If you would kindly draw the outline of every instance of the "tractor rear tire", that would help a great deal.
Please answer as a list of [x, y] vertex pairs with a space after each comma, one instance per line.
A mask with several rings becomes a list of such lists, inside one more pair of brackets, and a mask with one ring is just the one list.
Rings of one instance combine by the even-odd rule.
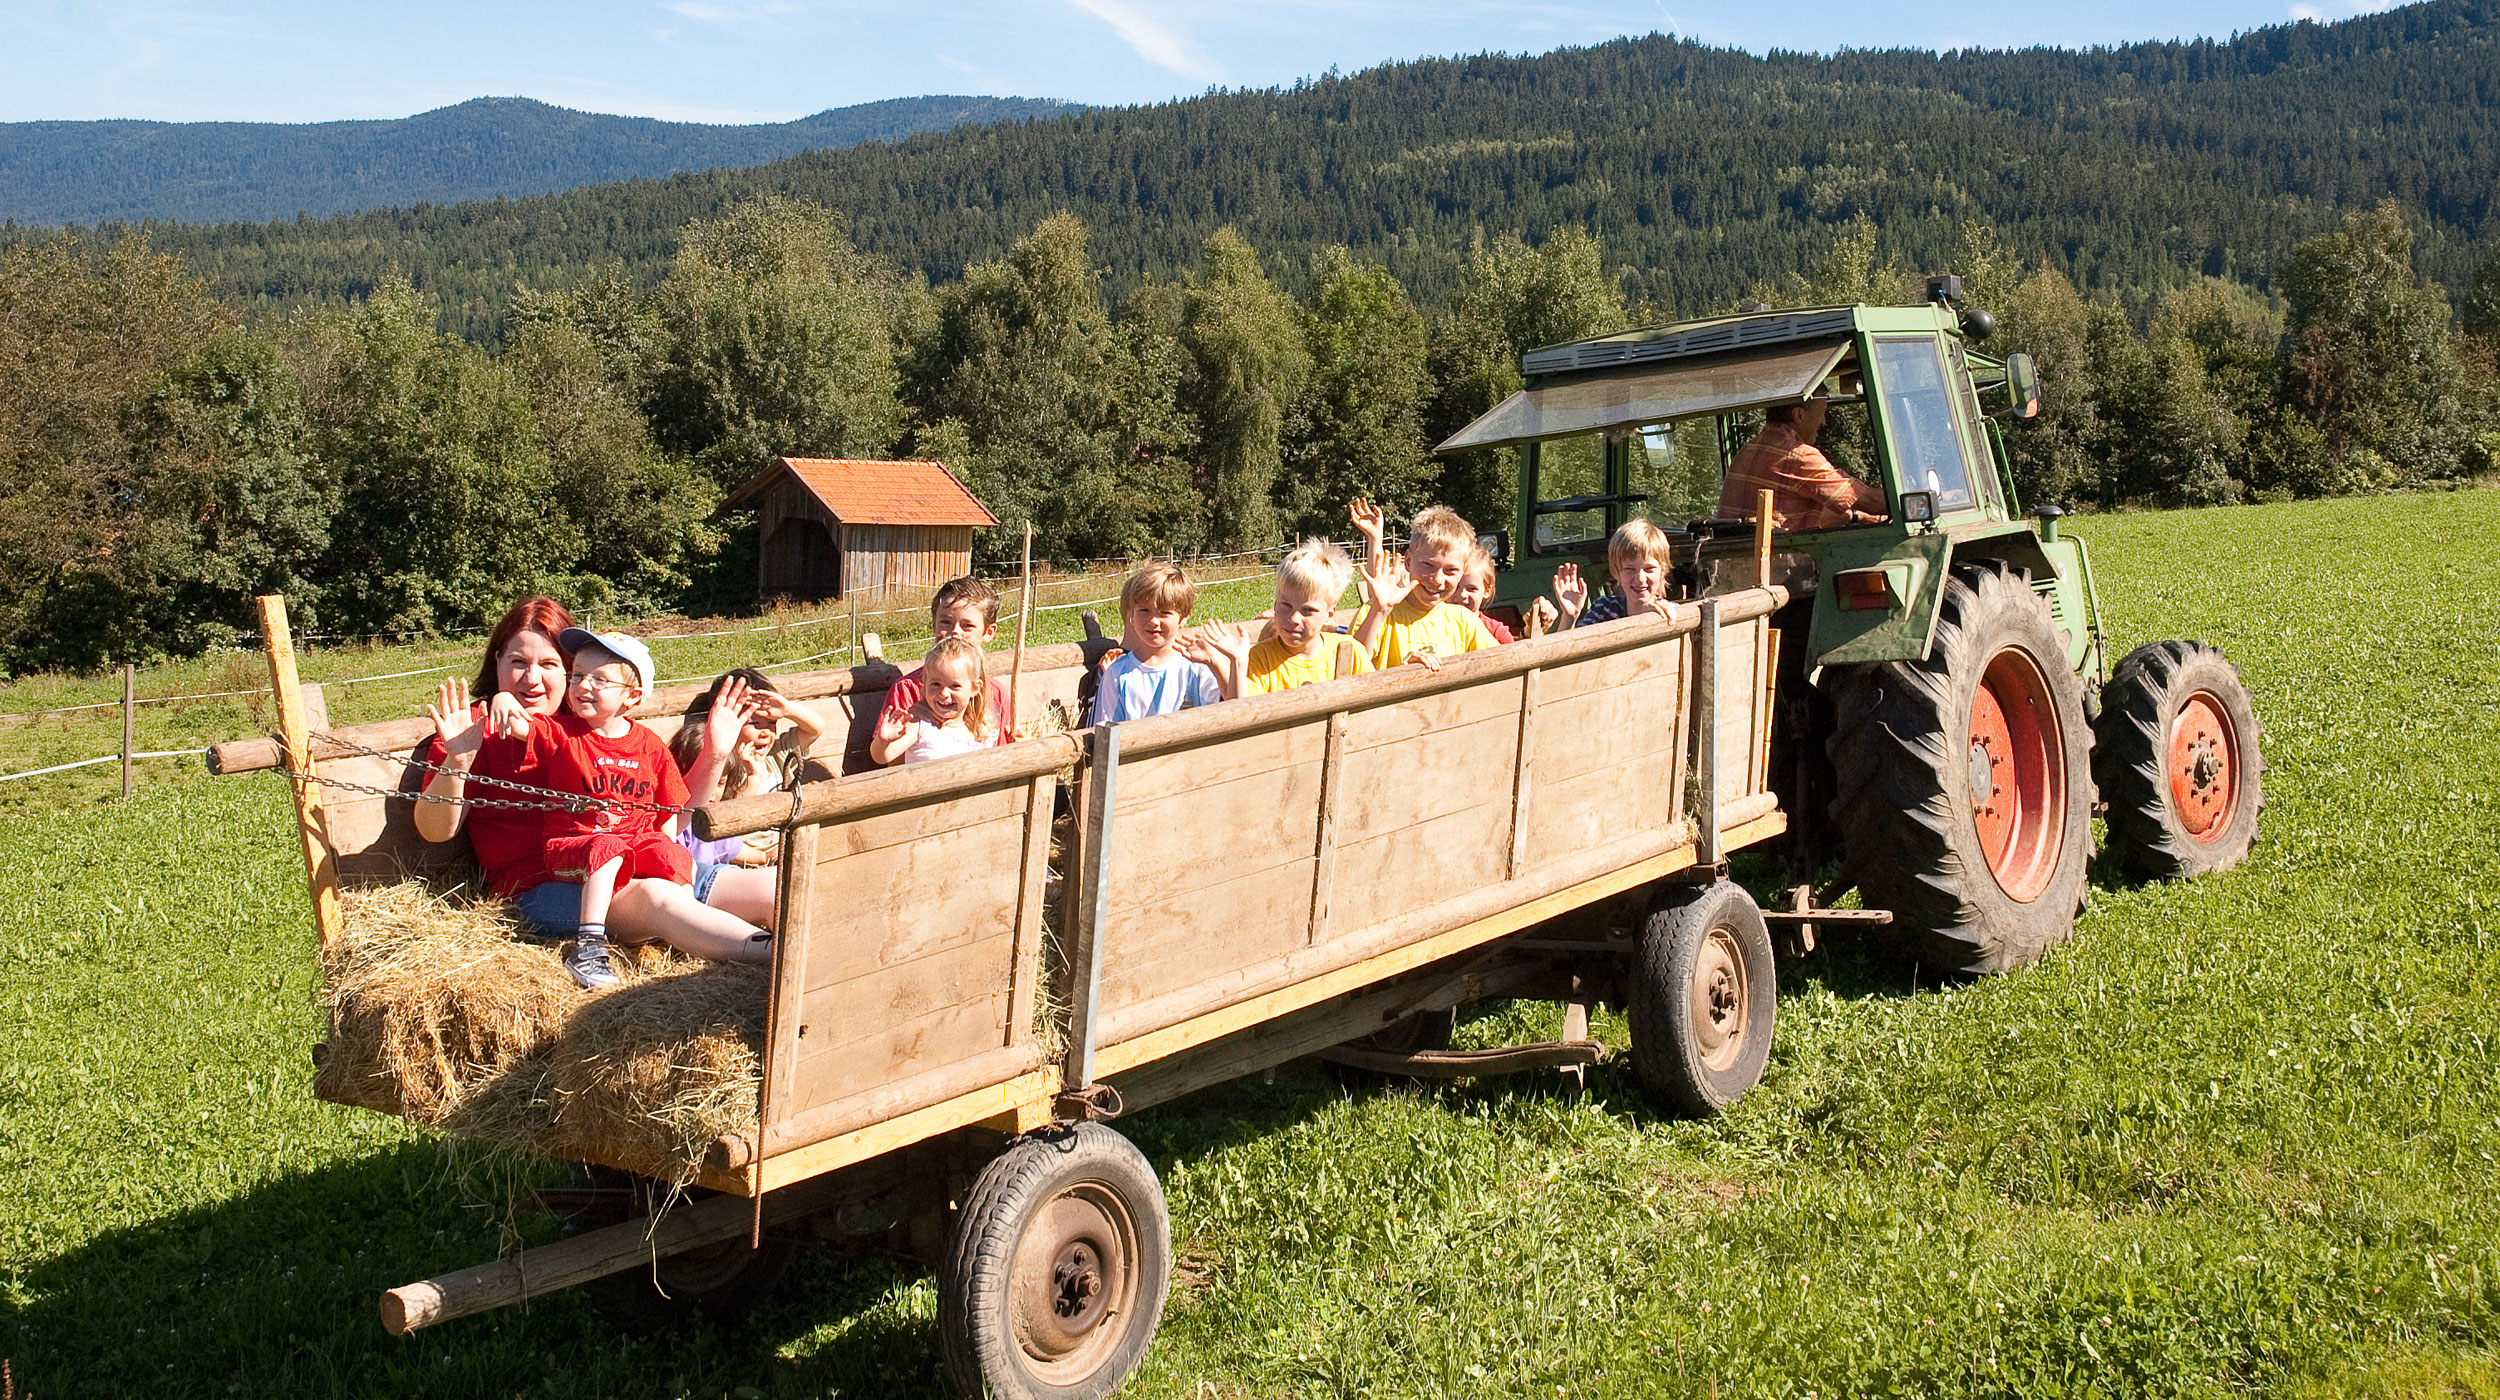
[[1922, 967], [1943, 973], [1991, 973], [2029, 964], [2070, 936], [2086, 893], [2094, 796], [2083, 684], [2068, 662], [2065, 640], [2025, 573], [1996, 560], [1957, 565], [1946, 583], [1933, 642], [1926, 661], [1870, 663], [1830, 676], [1839, 723], [1828, 745], [1839, 783], [1831, 809], [1848, 873], [1869, 907], [1892, 910], [1895, 928]]
[[945, 1362], [961, 1394], [1009, 1400], [1096, 1400], [1117, 1390], [1143, 1357], [1159, 1324], [1170, 1275], [1170, 1231], [1167, 1207], [1154, 1170], [1137, 1148], [1115, 1131], [1091, 1122], [1049, 1129], [1013, 1141], [982, 1171], [951, 1227], [938, 1275], [938, 1331]]
[[1724, 881], [1696, 888], [1678, 887], [1663, 891], [1646, 918], [1634, 954], [1629, 1015], [1635, 1069], [1647, 1094], [1691, 1116], [1715, 1115], [1758, 1083], [1769, 1058], [1776, 1014], [1776, 973], [1772, 945], [1761, 913], [1744, 886]]
[[2121, 870], [2141, 879], [2191, 878], [2229, 869], [2244, 860], [2257, 838], [2264, 800], [2260, 725], [2238, 670], [2217, 648], [2192, 640], [2172, 640], [2142, 646], [2124, 657], [2103, 689], [2104, 709], [2098, 727], [2093, 770], [2106, 807], [2110, 853]]

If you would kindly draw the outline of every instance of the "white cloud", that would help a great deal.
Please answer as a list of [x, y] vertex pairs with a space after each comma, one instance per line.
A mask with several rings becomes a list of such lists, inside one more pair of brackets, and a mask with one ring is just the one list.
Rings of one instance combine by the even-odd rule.
[[1070, 5], [1105, 22], [1119, 39], [1149, 63], [1184, 76], [1213, 80], [1222, 76], [1222, 70], [1201, 52], [1195, 42], [1156, 18], [1143, 13], [1126, 0], [1069, 0]]
[[2290, 6], [2287, 16], [2294, 21], [2332, 22], [2341, 19], [2381, 13], [2395, 7], [2406, 0], [2336, 0], [2331, 4], [2296, 3]]
[[666, 8], [687, 18], [700, 22], [728, 26], [745, 25], [799, 13], [801, 8], [790, 0], [670, 0]]

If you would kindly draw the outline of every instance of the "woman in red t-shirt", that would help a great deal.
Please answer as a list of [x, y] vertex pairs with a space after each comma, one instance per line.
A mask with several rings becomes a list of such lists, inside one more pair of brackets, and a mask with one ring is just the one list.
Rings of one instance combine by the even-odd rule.
[[[564, 606], [543, 596], [516, 602], [490, 634], [472, 705], [469, 685], [458, 679], [444, 681], [430, 710], [439, 729], [422, 756], [440, 770], [429, 773], [425, 791], [441, 797], [534, 800], [482, 782], [472, 792], [467, 775], [546, 786], [529, 759], [524, 735], [490, 735], [485, 701], [497, 693], [510, 694], [528, 714], [552, 715], [562, 706], [569, 660], [556, 640], [575, 621]], [[580, 886], [554, 880], [544, 860], [543, 811], [419, 802], [414, 816], [418, 832], [429, 841], [449, 841], [466, 829], [490, 891], [513, 901], [528, 924], [547, 937], [569, 937], [579, 920]], [[619, 888], [609, 909], [609, 936], [620, 943], [666, 937], [674, 945], [722, 960], [750, 960], [754, 953], [728, 931], [742, 919], [724, 919], [703, 897], [728, 895], [647, 879]], [[466, 711], [467, 724], [445, 723]], [[444, 729], [460, 731], [446, 741]]]

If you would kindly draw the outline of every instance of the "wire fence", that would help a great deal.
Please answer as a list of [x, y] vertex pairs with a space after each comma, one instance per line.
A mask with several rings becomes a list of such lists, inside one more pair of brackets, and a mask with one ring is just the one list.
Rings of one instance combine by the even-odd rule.
[[[0, 775], [0, 783], [99, 765], [124, 761], [125, 756], [119, 753], [102, 756]], [[131, 761], [172, 757], [202, 757], [206, 751], [203, 747], [161, 751], [135, 752], [126, 756]]]

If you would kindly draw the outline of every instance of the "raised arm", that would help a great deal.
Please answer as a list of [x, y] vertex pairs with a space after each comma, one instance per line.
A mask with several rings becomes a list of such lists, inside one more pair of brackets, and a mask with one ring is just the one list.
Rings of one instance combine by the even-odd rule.
[[1386, 553], [1384, 544], [1385, 522], [1382, 510], [1365, 498], [1358, 497], [1349, 504], [1349, 514], [1353, 524], [1364, 540], [1366, 547], [1363, 566], [1376, 571], [1381, 567]]
[[888, 710], [880, 713], [876, 730], [869, 743], [868, 752], [872, 762], [880, 766], [891, 766], [899, 762], [913, 741], [919, 722], [909, 713]]
[[1558, 614], [1554, 630], [1568, 630], [1576, 625], [1581, 614], [1585, 611], [1589, 597], [1589, 588], [1575, 563], [1567, 562], [1558, 567], [1553, 584], [1553, 595]]
[[792, 752], [801, 757], [806, 756], [827, 731], [827, 724], [821, 713], [811, 705], [790, 699], [770, 691], [759, 691], [754, 693], [758, 714], [770, 719], [788, 721], [792, 727], [791, 733], [778, 742], [786, 743]]
[[466, 808], [457, 801], [465, 794], [465, 780], [485, 736], [473, 715], [466, 681], [457, 677], [443, 680], [427, 710], [444, 748], [441, 770], [427, 774], [424, 792], [449, 801], [415, 803], [414, 823], [421, 837], [429, 842], [448, 841], [462, 829]]
[[1189, 632], [1177, 640], [1176, 648], [1188, 659], [1206, 667], [1215, 675], [1223, 700], [1241, 699], [1246, 683], [1247, 656], [1250, 644], [1236, 632]]
[[1362, 617], [1352, 634], [1356, 643], [1377, 656], [1377, 645], [1390, 612], [1412, 592], [1413, 582], [1401, 559], [1384, 554], [1376, 567], [1368, 563], [1361, 572], [1361, 583], [1366, 606]]
[[744, 680], [733, 676], [721, 686], [704, 718], [703, 743], [694, 766], [684, 775], [691, 803], [705, 806], [721, 797], [731, 755], [747, 721], [757, 708], [756, 698]]

